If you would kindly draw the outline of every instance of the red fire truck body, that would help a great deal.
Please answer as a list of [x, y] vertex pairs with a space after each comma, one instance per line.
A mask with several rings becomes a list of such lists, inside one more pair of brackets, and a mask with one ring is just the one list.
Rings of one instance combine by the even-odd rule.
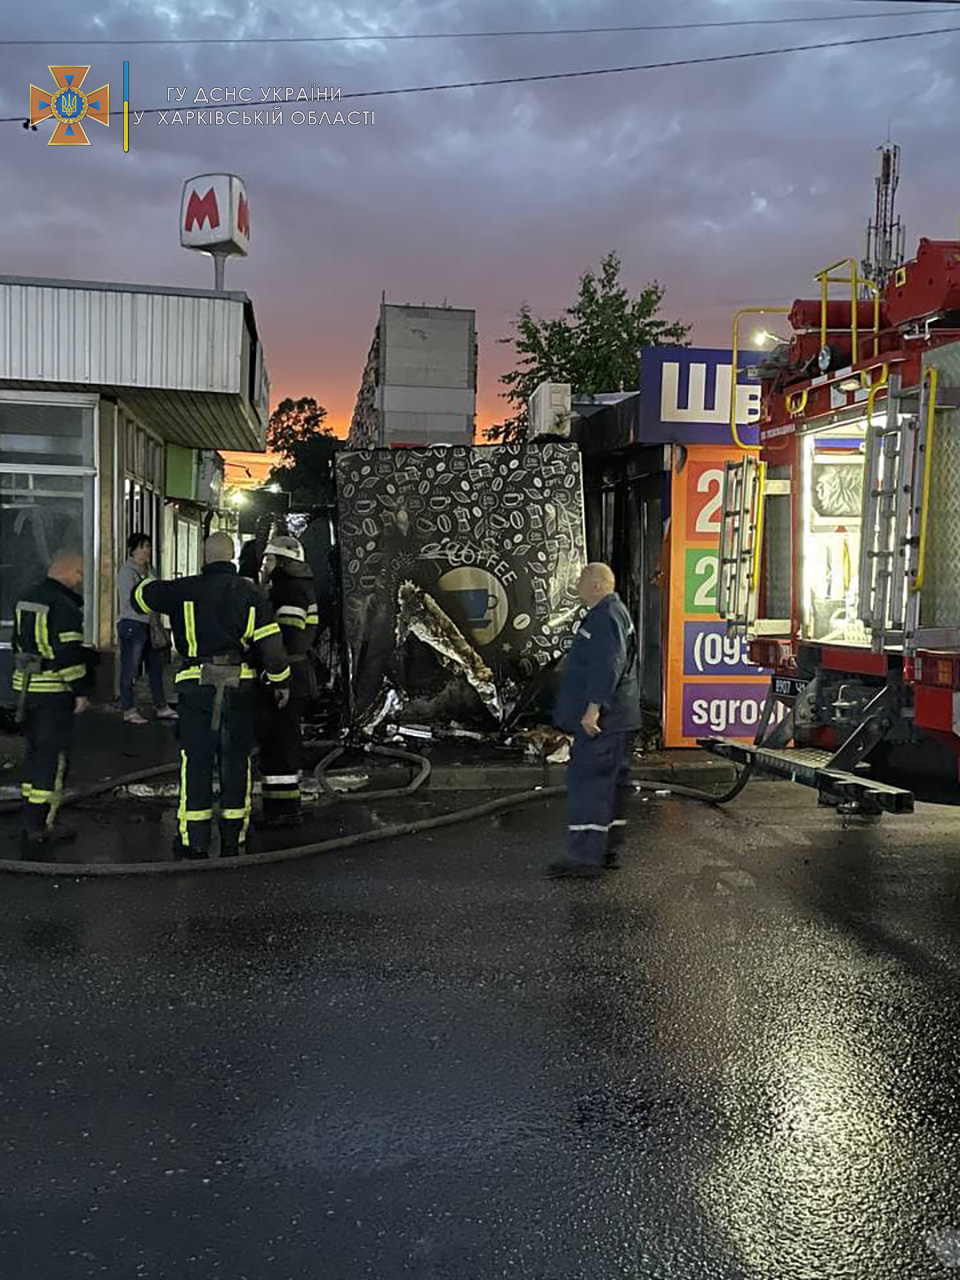
[[[767, 718], [752, 748], [721, 739], [703, 740], [708, 749], [757, 769], [815, 786], [824, 800], [872, 811], [912, 809], [911, 792], [873, 778], [865, 771], [882, 749], [889, 763], [906, 746], [916, 764], [920, 745], [936, 741], [960, 760], [960, 243], [921, 240], [918, 253], [866, 299], [854, 260], [818, 272], [821, 298], [794, 302], [788, 317], [794, 336], [761, 362], [760, 448], [727, 465], [720, 553], [719, 611], [732, 631], [749, 636], [752, 659], [773, 672]], [[838, 283], [850, 290], [846, 299], [828, 296]], [[740, 443], [732, 412], [732, 436]]]

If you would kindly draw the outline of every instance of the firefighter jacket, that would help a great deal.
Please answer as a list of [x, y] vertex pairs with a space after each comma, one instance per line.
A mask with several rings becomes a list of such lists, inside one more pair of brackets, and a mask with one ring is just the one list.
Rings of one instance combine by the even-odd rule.
[[641, 726], [638, 650], [636, 633], [627, 610], [617, 594], [613, 592], [586, 613], [575, 636], [564, 666], [553, 722], [567, 732], [579, 732], [583, 715], [591, 703], [601, 707], [600, 728], [613, 732], [635, 730]]
[[92, 668], [95, 656], [83, 644], [83, 598], [58, 581], [48, 577], [21, 597], [15, 607], [15, 621], [12, 644], [15, 653], [25, 659], [32, 657], [38, 660], [39, 670], [29, 671], [19, 661], [13, 677], [13, 688], [22, 694], [26, 683], [30, 695], [72, 692], [85, 697], [92, 687]]
[[145, 579], [134, 588], [131, 599], [137, 612], [146, 615], [153, 613], [165, 614], [169, 618], [177, 650], [183, 660], [183, 666], [176, 676], [176, 683], [200, 678], [202, 664], [231, 657], [242, 668], [242, 679], [256, 679], [258, 673], [252, 662], [255, 655], [267, 682], [276, 687], [289, 681], [290, 669], [280, 631], [267, 597], [248, 580], [238, 576], [235, 566], [228, 562], [215, 562], [205, 566], [201, 574], [171, 581]]
[[285, 647], [291, 663], [293, 696], [307, 698], [315, 697], [315, 679], [312, 667], [311, 656], [317, 633], [319, 618], [312, 569], [307, 564], [279, 557], [270, 578], [269, 593], [276, 620], [280, 627]]

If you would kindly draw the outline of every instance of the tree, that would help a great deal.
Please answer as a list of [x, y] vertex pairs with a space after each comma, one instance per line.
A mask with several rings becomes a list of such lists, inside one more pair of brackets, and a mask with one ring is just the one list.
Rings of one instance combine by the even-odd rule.
[[335, 497], [334, 464], [335, 453], [345, 443], [326, 430], [303, 437], [292, 444], [286, 454], [288, 464], [272, 470], [269, 480], [291, 495], [292, 509], [301, 511], [332, 505]]
[[320, 435], [332, 436], [331, 429], [323, 424], [328, 412], [311, 397], [303, 397], [296, 401], [289, 398], [282, 401], [271, 414], [266, 435], [267, 446], [270, 451], [279, 454], [286, 459], [292, 459], [293, 448], [302, 441]]
[[612, 251], [603, 259], [599, 276], [588, 270], [581, 275], [578, 298], [558, 319], [535, 318], [526, 302], [521, 307], [515, 324], [516, 334], [498, 341], [515, 345], [516, 367], [499, 378], [506, 390], [500, 394], [511, 406], [513, 416], [486, 431], [486, 438], [506, 443], [527, 437], [527, 402], [539, 384], [545, 381], [568, 383], [580, 395], [639, 389], [640, 352], [647, 347], [661, 345], [686, 345], [690, 326], [665, 320], [658, 315], [666, 290], [655, 280], [647, 284], [634, 300], [620, 281], [621, 259]]

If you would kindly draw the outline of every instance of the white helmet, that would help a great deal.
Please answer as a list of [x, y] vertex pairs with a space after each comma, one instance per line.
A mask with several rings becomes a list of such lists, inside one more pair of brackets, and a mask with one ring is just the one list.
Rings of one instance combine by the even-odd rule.
[[301, 544], [296, 538], [286, 535], [276, 535], [268, 544], [265, 549], [264, 556], [272, 555], [279, 558], [286, 558], [302, 563], [305, 559], [303, 548]]

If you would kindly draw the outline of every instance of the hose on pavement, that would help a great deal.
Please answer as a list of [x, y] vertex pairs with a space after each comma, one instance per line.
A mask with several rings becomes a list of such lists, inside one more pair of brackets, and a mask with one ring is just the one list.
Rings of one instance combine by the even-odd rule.
[[[380, 841], [408, 836], [486, 817], [538, 800], [553, 799], [567, 792], [564, 786], [543, 786], [443, 814], [322, 841], [226, 859], [157, 861], [142, 863], [66, 863], [0, 859], [0, 872], [79, 878], [157, 875], [220, 871], [294, 861], [325, 853], [342, 851]], [[408, 786], [372, 792], [361, 790], [350, 793], [335, 792], [326, 778], [326, 771], [346, 748], [339, 744], [321, 760], [315, 771], [319, 786], [327, 797], [338, 800], [377, 800], [413, 794], [425, 783], [431, 771], [430, 762], [418, 754], [385, 747], [364, 746], [367, 752], [419, 765], [419, 771]], [[180, 766], [172, 763], [148, 768], [66, 792], [61, 805], [72, 804], [177, 771]], [[732, 790], [719, 795], [673, 783], [635, 781], [636, 789], [692, 799], [715, 806], [727, 803], [743, 791], [753, 767], [745, 766]], [[19, 807], [20, 800], [0, 801], [0, 813]]]
[[546, 787], [538, 790], [523, 792], [445, 814], [327, 840], [226, 859], [138, 863], [78, 864], [0, 860], [0, 871], [74, 878], [137, 876], [222, 871], [299, 860], [325, 853], [342, 851], [383, 840], [412, 835], [492, 815], [537, 800], [553, 798], [565, 792], [564, 787]]

